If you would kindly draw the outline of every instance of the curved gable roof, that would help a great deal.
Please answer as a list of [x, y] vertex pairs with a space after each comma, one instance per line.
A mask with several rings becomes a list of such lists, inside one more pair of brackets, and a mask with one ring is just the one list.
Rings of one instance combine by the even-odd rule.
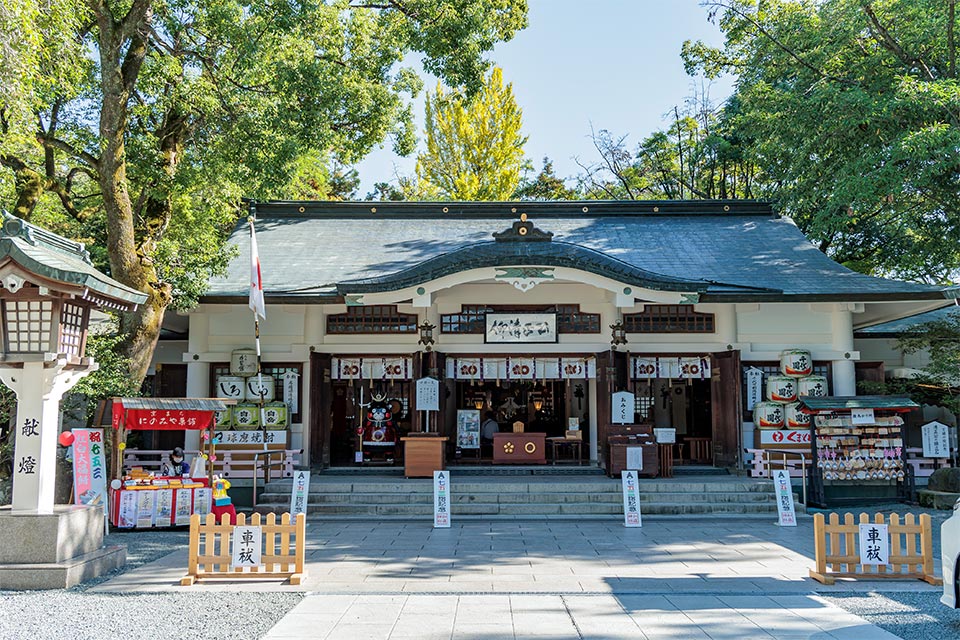
[[[747, 201], [589, 202], [532, 202], [492, 203], [274, 202], [253, 204], [266, 295], [275, 299], [338, 298], [347, 285], [357, 294], [360, 286], [401, 288], [431, 274], [484, 266], [505, 266], [509, 259], [519, 266], [577, 266], [617, 279], [665, 290], [705, 291], [700, 301], [759, 300], [872, 300], [943, 299], [943, 288], [871, 277], [848, 270], [819, 251], [791, 221], [774, 215], [768, 204]], [[225, 277], [211, 281], [207, 302], [247, 296], [249, 279], [249, 234], [241, 223], [229, 241], [240, 248]], [[539, 228], [554, 235], [551, 242], [494, 243], [490, 237], [515, 221], [522, 211], [528, 213]], [[514, 244], [524, 247], [504, 249], [497, 244]]]

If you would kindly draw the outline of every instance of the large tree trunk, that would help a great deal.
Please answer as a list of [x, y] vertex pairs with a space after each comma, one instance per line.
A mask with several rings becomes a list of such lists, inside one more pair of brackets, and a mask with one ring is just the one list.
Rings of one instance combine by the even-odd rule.
[[101, 155], [96, 169], [107, 221], [107, 246], [112, 278], [148, 294], [148, 300], [133, 313], [125, 315], [121, 322], [121, 330], [125, 337], [123, 348], [128, 359], [131, 379], [139, 383], [145, 377], [159, 334], [164, 312], [171, 299], [170, 286], [161, 283], [150, 256], [138, 248], [135, 230], [133, 205], [130, 196], [126, 171], [125, 136], [128, 124], [128, 104], [147, 50], [147, 34], [151, 18], [149, 2], [138, 0], [122, 22], [115, 21], [109, 10], [97, 11], [101, 65], [101, 81], [103, 96], [100, 118]]

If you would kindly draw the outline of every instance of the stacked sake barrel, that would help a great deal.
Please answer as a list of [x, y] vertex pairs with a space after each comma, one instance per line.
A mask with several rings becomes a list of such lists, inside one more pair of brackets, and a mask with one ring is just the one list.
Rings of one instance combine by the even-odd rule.
[[275, 378], [267, 375], [257, 376], [256, 352], [251, 349], [239, 349], [231, 353], [230, 376], [218, 376], [216, 382], [216, 397], [237, 400], [237, 404], [222, 412], [217, 412], [217, 425], [219, 429], [253, 430], [260, 428], [260, 401], [264, 402], [264, 426], [268, 429], [285, 429], [287, 425], [287, 408], [285, 403], [275, 401]]
[[800, 411], [798, 400], [803, 397], [817, 397], [827, 395], [827, 379], [823, 376], [813, 375], [813, 361], [810, 351], [791, 349], [781, 352], [780, 365], [781, 375], [769, 375], [766, 382], [766, 394], [767, 400], [756, 404], [754, 410], [754, 423], [757, 428], [766, 429], [804, 429], [810, 427], [810, 416]]

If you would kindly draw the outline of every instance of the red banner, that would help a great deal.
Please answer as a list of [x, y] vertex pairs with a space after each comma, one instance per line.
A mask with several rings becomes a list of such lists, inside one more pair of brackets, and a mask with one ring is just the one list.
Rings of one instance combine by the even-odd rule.
[[141, 409], [128, 409], [117, 411], [116, 406], [113, 415], [113, 428], [117, 429], [122, 424], [127, 430], [202, 430], [213, 426], [214, 412], [201, 410], [163, 410]]

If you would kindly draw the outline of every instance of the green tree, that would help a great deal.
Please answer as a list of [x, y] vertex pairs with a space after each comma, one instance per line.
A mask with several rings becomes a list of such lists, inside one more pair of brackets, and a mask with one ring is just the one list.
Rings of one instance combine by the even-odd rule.
[[775, 199], [786, 213], [834, 259], [867, 273], [933, 281], [947, 281], [960, 265], [960, 129], [960, 87], [956, 74], [956, 0], [763, 0], [725, 0], [706, 2], [718, 21], [726, 42], [719, 50], [697, 42], [686, 42], [682, 52], [689, 72], [712, 76], [725, 71], [736, 73], [736, 116], [729, 121], [750, 155], [767, 173], [766, 189], [760, 195]]
[[0, 70], [19, 79], [14, 91], [0, 91], [0, 164], [5, 170], [1, 186], [17, 204], [16, 212], [74, 236], [92, 240], [96, 256], [115, 279], [149, 294], [148, 302], [121, 320], [122, 345], [134, 381], [144, 379], [166, 310], [170, 305], [188, 305], [203, 292], [208, 277], [222, 269], [229, 258], [221, 249], [224, 236], [236, 218], [241, 196], [267, 197], [290, 187], [300, 159], [311, 156], [353, 162], [389, 136], [400, 154], [412, 152], [414, 136], [410, 99], [422, 86], [417, 75], [400, 64], [407, 53], [420, 52], [425, 69], [471, 95], [481, 87], [488, 64], [483, 55], [526, 25], [526, 0], [295, 0], [277, 3], [248, 0], [44, 0], [4, 1], [0, 27], [26, 23], [23, 33], [0, 30]]
[[512, 198], [522, 200], [540, 200], [544, 201], [557, 200], [573, 200], [579, 198], [579, 194], [573, 189], [568, 187], [563, 179], [557, 176], [554, 170], [553, 163], [548, 157], [544, 157], [541, 169], [534, 178], [523, 178]]
[[501, 69], [494, 68], [481, 90], [471, 97], [460, 92], [447, 93], [439, 83], [436, 92], [426, 97], [425, 118], [426, 150], [418, 156], [416, 168], [416, 192], [420, 197], [445, 199], [490, 201], [511, 199], [519, 184], [524, 163], [523, 148], [527, 138], [521, 135], [522, 113], [514, 98], [511, 84], [504, 85]]

